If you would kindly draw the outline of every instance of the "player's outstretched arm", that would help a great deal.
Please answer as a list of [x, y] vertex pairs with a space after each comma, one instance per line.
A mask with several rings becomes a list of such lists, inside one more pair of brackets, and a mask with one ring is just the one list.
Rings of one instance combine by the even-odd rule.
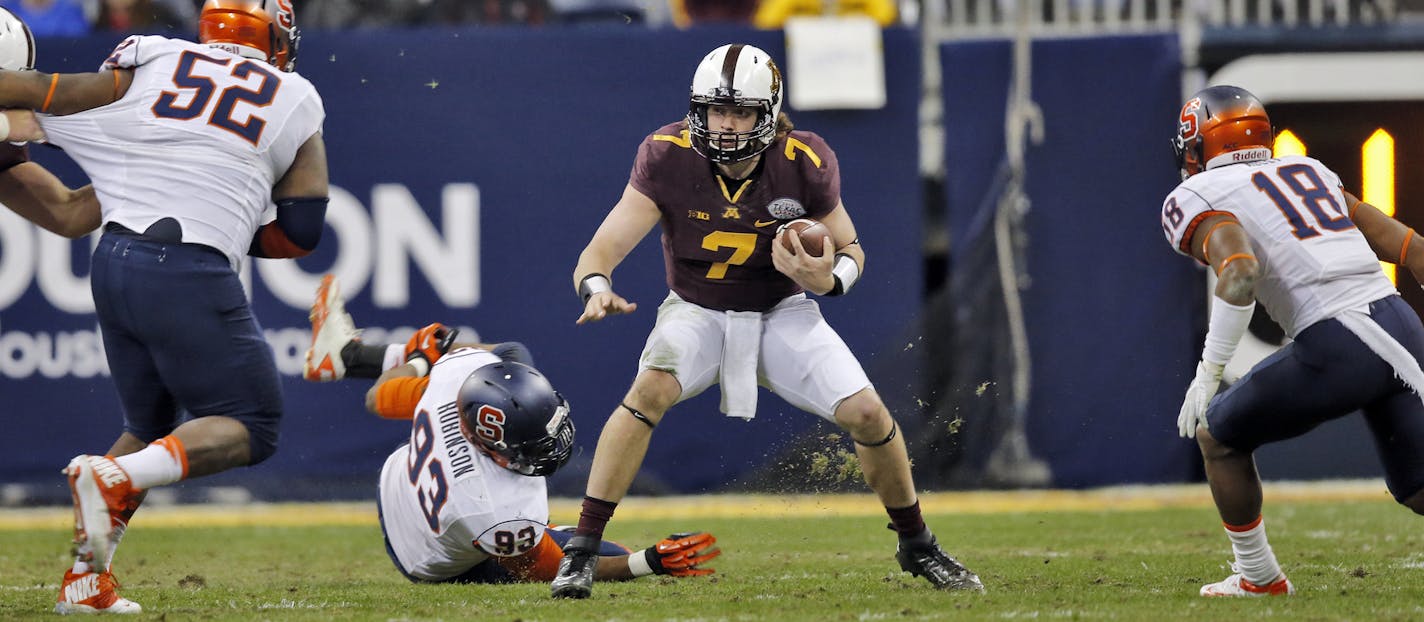
[[585, 305], [577, 324], [601, 320], [606, 316], [633, 312], [637, 306], [613, 292], [610, 278], [614, 270], [660, 219], [660, 212], [652, 199], [637, 190], [631, 184], [626, 186], [623, 195], [607, 216], [581, 254], [573, 275], [574, 287]]
[[41, 165], [31, 162], [22, 162], [0, 173], [0, 202], [21, 216], [52, 233], [71, 239], [81, 237], [95, 230], [101, 223], [100, 206], [92, 186], [88, 185], [72, 190]]
[[[623, 581], [651, 575], [665, 575], [677, 577], [712, 575], [716, 570], [703, 565], [719, 556], [722, 552], [715, 545], [717, 540], [712, 534], [703, 532], [674, 533], [655, 545], [626, 555], [599, 556], [594, 577], [596, 581]], [[497, 558], [499, 563], [522, 581], [547, 583], [553, 579], [564, 554], [550, 537], [546, 536], [532, 549], [519, 556]]]
[[103, 106], [118, 100], [125, 94], [132, 81], [132, 71], [125, 68], [89, 73], [65, 74], [50, 74], [33, 71], [0, 71], [0, 108], [24, 108], [59, 115], [71, 114]]
[[1420, 241], [1412, 228], [1387, 215], [1371, 204], [1361, 201], [1349, 193], [1344, 193], [1349, 207], [1351, 217], [1376, 254], [1381, 260], [1406, 266], [1417, 281], [1424, 284], [1424, 241]]

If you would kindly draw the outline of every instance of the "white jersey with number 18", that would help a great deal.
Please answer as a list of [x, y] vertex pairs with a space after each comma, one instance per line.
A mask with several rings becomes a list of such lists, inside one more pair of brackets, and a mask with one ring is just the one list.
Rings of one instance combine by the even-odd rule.
[[321, 129], [325, 111], [315, 88], [303, 76], [278, 70], [264, 61], [248, 59], [210, 46], [158, 36], [130, 36], [118, 46], [100, 69], [133, 69], [133, 81], [122, 98], [107, 105], [67, 116], [41, 116], [40, 121], [49, 141], [62, 147], [89, 175], [102, 206], [103, 219], [141, 232], [163, 217], [176, 218], [182, 228], [184, 242], [203, 244], [223, 251], [233, 266], [238, 266], [271, 203], [271, 189], [293, 163], [297, 150]]
[[1338, 176], [1318, 161], [1301, 155], [1284, 157], [1224, 166], [1194, 175], [1183, 182], [1167, 197], [1162, 209], [1162, 224], [1167, 240], [1178, 252], [1191, 256], [1189, 245], [1199, 224], [1210, 215], [1225, 213], [1234, 215], [1248, 234], [1261, 271], [1256, 284], [1256, 298], [1291, 337], [1315, 323], [1397, 292], [1382, 272], [1376, 255], [1350, 219]]

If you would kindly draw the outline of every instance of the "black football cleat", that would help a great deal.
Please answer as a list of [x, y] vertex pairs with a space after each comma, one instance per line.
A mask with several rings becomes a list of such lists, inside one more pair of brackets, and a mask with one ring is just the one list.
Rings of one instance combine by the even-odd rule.
[[903, 542], [897, 547], [896, 558], [903, 570], [915, 576], [922, 576], [937, 588], [946, 590], [985, 591], [980, 578], [942, 550], [933, 538], [927, 546], [907, 546]]
[[587, 599], [591, 594], [598, 557], [599, 540], [588, 536], [575, 536], [569, 540], [563, 550], [564, 555], [555, 578], [551, 584], [552, 598]]

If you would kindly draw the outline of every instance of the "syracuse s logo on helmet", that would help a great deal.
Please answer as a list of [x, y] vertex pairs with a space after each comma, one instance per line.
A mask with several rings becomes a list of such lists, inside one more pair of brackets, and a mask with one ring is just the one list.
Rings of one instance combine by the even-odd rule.
[[482, 405], [477, 412], [475, 434], [482, 440], [491, 445], [498, 446], [504, 442], [505, 434], [504, 427], [507, 415], [501, 409], [488, 405]]
[[1197, 113], [1201, 106], [1201, 98], [1195, 97], [1185, 103], [1179, 115], [1179, 135], [1183, 142], [1189, 141], [1197, 136], [1199, 128], [1199, 124]]

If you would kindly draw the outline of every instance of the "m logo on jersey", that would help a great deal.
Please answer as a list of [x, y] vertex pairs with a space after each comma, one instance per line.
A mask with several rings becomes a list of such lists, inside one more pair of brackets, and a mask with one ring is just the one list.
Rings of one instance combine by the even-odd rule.
[[482, 405], [476, 414], [474, 432], [476, 436], [492, 445], [501, 445], [505, 436], [504, 427], [507, 415], [500, 409], [489, 405]]

